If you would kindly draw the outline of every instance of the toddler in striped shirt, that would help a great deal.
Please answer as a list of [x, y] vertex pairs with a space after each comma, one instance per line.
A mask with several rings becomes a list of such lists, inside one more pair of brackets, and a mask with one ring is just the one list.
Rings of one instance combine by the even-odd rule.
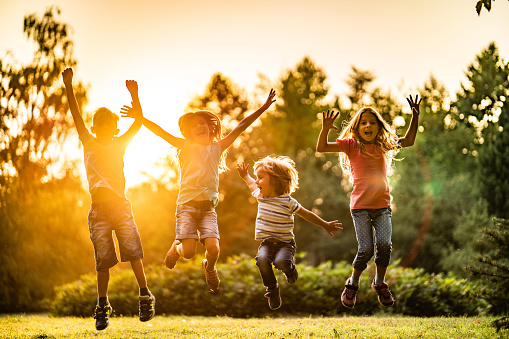
[[255, 230], [255, 240], [261, 241], [256, 260], [266, 292], [264, 296], [268, 298], [269, 307], [274, 310], [278, 309], [282, 303], [279, 290], [279, 286], [273, 270], [272, 265], [284, 273], [289, 284], [295, 283], [298, 277], [298, 273], [294, 261], [296, 245], [293, 231], [294, 227], [294, 213], [308, 221], [323, 228], [332, 238], [334, 231], [342, 230], [341, 224], [336, 220], [327, 222], [314, 213], [301, 206], [297, 200], [290, 196], [298, 187], [298, 173], [295, 167], [295, 163], [289, 158], [284, 156], [274, 157], [268, 156], [254, 163], [254, 170], [256, 174], [256, 181], [248, 172], [248, 166], [244, 162], [237, 164], [237, 170], [248, 186], [258, 202], [258, 211]]

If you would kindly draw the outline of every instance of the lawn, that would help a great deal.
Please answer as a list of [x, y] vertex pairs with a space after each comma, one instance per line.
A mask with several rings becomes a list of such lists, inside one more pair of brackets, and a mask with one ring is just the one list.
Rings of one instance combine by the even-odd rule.
[[167, 338], [330, 338], [477, 338], [490, 338], [505, 337], [509, 332], [498, 333], [490, 324], [493, 318], [484, 317], [428, 318], [402, 317], [308, 317], [283, 317], [243, 319], [224, 317], [157, 316], [149, 322], [141, 323], [136, 317], [112, 317], [108, 328], [100, 332], [96, 331], [93, 318], [61, 317], [57, 318], [46, 315], [16, 315], [0, 315], [0, 338]]

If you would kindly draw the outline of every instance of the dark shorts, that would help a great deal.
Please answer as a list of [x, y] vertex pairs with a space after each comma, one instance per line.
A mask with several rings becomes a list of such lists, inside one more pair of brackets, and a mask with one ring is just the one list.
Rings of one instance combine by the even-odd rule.
[[113, 234], [114, 230], [118, 242], [121, 261], [123, 262], [141, 260], [144, 254], [139, 233], [134, 219], [130, 202], [128, 200], [120, 201], [100, 203], [92, 203], [88, 218], [90, 237], [94, 247], [96, 266], [96, 271], [106, 270], [114, 266], [119, 262], [115, 248]]

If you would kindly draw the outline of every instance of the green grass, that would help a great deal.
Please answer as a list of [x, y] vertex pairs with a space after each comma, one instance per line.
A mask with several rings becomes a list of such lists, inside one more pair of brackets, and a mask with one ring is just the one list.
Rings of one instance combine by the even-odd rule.
[[502, 338], [509, 334], [505, 332], [498, 333], [490, 324], [493, 318], [485, 317], [428, 318], [398, 317], [285, 317], [244, 319], [221, 317], [157, 316], [149, 322], [143, 324], [135, 317], [112, 317], [108, 328], [100, 332], [96, 331], [93, 318], [63, 317], [59, 318], [42, 315], [5, 315], [0, 317], [0, 338], [167, 338], [330, 338], [462, 338]]

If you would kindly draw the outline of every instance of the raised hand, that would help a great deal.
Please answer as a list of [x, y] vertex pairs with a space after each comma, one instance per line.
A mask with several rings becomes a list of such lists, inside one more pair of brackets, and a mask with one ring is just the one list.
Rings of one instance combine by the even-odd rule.
[[409, 95], [409, 98], [406, 98], [406, 99], [410, 106], [412, 113], [413, 114], [417, 114], [417, 116], [420, 112], [420, 106], [419, 106], [423, 98], [419, 99], [419, 95], [416, 95], [415, 101], [413, 100], [412, 95]]
[[266, 101], [262, 106], [261, 108], [264, 110], [267, 110], [276, 100], [274, 98], [276, 93], [275, 92], [272, 88]]
[[326, 232], [332, 237], [333, 237], [333, 233], [331, 232], [343, 230], [342, 225], [342, 223], [339, 223], [338, 220], [333, 220], [335, 221], [326, 222], [326, 225], [323, 227]]
[[136, 81], [132, 80], [126, 80], [126, 86], [128, 90], [131, 94], [133, 96], [138, 94], [138, 85]]
[[125, 105], [121, 108], [121, 116], [124, 117], [136, 119], [137, 119], [143, 116], [140, 110], [135, 108], [133, 102], [131, 102], [131, 105], [133, 105], [133, 107]]
[[245, 178], [248, 174], [248, 169], [249, 165], [247, 165], [243, 162], [239, 163], [238, 162], [236, 166], [240, 177]]
[[333, 124], [335, 119], [339, 116], [340, 113], [338, 112], [336, 113], [332, 110], [327, 110], [327, 112], [322, 112], [322, 123], [323, 129], [328, 130], [332, 128], [336, 130], [338, 130], [338, 128]]
[[67, 68], [62, 72], [62, 76], [65, 87], [66, 86], [72, 85], [73, 71], [71, 68]]

